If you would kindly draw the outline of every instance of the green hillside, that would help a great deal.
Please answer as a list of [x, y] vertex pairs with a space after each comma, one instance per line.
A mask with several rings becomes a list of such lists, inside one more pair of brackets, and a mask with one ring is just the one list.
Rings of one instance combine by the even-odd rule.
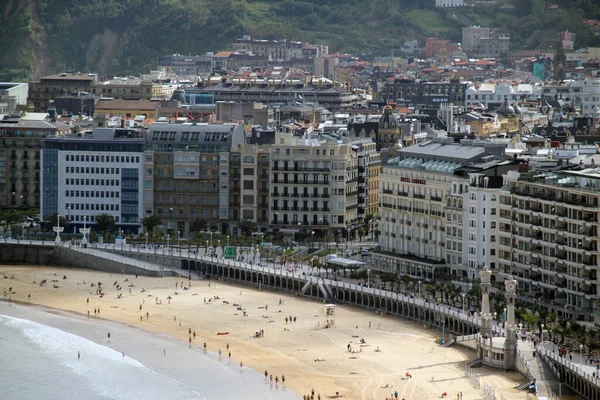
[[[577, 33], [577, 46], [600, 45], [600, 39], [581, 24], [581, 19], [600, 19], [600, 6], [596, 0], [554, 0], [559, 6], [559, 12], [546, 12], [544, 0], [497, 0], [497, 4], [446, 10], [433, 8], [434, 0], [211, 0], [5, 0], [0, 3], [0, 80], [23, 80], [61, 69], [97, 72], [103, 74], [134, 74], [155, 67], [159, 56], [170, 53], [195, 54], [228, 48], [234, 39], [244, 34], [262, 38], [281, 38], [326, 43], [332, 52], [351, 52], [359, 54], [386, 55], [398, 50], [405, 39], [414, 38], [422, 40], [431, 35], [456, 41], [461, 41], [461, 27], [474, 24], [504, 28], [510, 31], [515, 49], [524, 45], [535, 47], [559, 30], [567, 29]], [[513, 9], [499, 8], [503, 4], [514, 5]]]

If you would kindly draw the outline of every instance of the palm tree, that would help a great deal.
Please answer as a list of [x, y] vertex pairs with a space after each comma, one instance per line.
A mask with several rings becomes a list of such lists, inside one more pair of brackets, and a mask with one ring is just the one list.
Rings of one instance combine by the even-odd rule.
[[104, 233], [109, 232], [113, 229], [115, 224], [115, 220], [113, 216], [112, 215], [105, 213], [101, 213], [103, 214], [99, 214], [95, 217], [95, 221], [100, 231]]
[[202, 231], [206, 230], [208, 226], [208, 222], [204, 219], [200, 218], [194, 218], [190, 223], [190, 231], [195, 232], [196, 236], [201, 231]]
[[[52, 215], [45, 218], [43, 223], [45, 227], [50, 228], [49, 231], [53, 227], [57, 226], [58, 217], [58, 213], [56, 213]], [[60, 216], [60, 226], [65, 228], [65, 232], [66, 231], [68, 230], [69, 222], [64, 216]]]
[[257, 226], [255, 222], [247, 219], [242, 219], [239, 224], [239, 227], [242, 233], [242, 235], [249, 236], [250, 236]]
[[145, 228], [146, 232], [149, 233], [153, 233], [155, 227], [156, 227], [162, 224], [162, 221], [160, 217], [154, 215], [150, 215], [150, 216], [143, 218], [140, 222]]

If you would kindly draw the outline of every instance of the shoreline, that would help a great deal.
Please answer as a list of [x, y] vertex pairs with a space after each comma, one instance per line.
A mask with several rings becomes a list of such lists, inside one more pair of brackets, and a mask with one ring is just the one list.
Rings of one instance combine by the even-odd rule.
[[[185, 398], [204, 399], [216, 399], [239, 398], [240, 393], [247, 393], [246, 398], [253, 399], [273, 398], [279, 400], [294, 400], [300, 398], [286, 387], [270, 388], [264, 381], [260, 373], [249, 368], [240, 371], [236, 364], [219, 357], [211, 352], [206, 353], [196, 348], [189, 349], [187, 344], [170, 336], [145, 330], [138, 327], [104, 319], [87, 318], [68, 311], [37, 305], [25, 305], [2, 301], [0, 305], [0, 315], [23, 321], [29, 321], [79, 337], [74, 342], [88, 341], [105, 348], [109, 351], [114, 351], [118, 361], [123, 354], [123, 360], [133, 361], [161, 380], [182, 388], [194, 396]], [[66, 349], [67, 355], [71, 352], [73, 359], [78, 358], [80, 349], [82, 362], [93, 356], [80, 348], [76, 343], [71, 349]], [[210, 387], [209, 380], [221, 383], [218, 391]], [[143, 399], [144, 387], [135, 386], [135, 381], [130, 390], [139, 390]], [[111, 332], [111, 340], [107, 341], [105, 332]], [[233, 378], [235, 380], [224, 388], [224, 384]], [[175, 395], [174, 399], [181, 398]]]
[[[189, 291], [173, 289], [179, 278], [161, 278], [139, 277], [68, 268], [9, 265], [0, 267], [0, 273], [15, 274], [15, 279], [0, 280], [3, 290], [13, 285], [13, 302], [19, 301], [26, 305], [36, 305], [70, 313], [85, 320], [89, 309], [102, 307], [98, 319], [119, 322], [152, 334], [168, 335], [181, 342], [187, 343], [190, 328], [200, 336], [193, 341], [193, 346], [200, 346], [205, 340], [209, 351], [215, 352], [231, 343], [232, 359], [258, 372], [267, 370], [275, 376], [286, 375], [286, 386], [301, 397], [313, 389], [324, 398], [339, 392], [346, 399], [384, 399], [396, 390], [407, 400], [436, 398], [444, 391], [451, 393], [462, 391], [466, 399], [484, 399], [483, 392], [474, 388], [461, 368], [474, 357], [474, 352], [457, 347], [441, 348], [433, 343], [436, 338], [435, 331], [425, 330], [418, 323], [391, 316], [384, 317], [360, 308], [343, 305], [336, 306], [336, 328], [324, 329], [323, 304], [284, 293], [266, 291], [215, 281], [194, 281]], [[519, 374], [481, 370], [495, 386], [511, 394], [510, 398], [525, 398], [511, 388], [522, 380]], [[106, 295], [100, 299], [88, 283], [103, 280]], [[49, 286], [41, 288], [31, 282], [48, 278]], [[244, 317], [232, 304], [242, 304], [248, 316]], [[284, 316], [298, 316], [297, 323], [285, 323]], [[264, 338], [251, 338], [261, 328], [266, 332]], [[119, 292], [111, 285], [116, 280], [125, 287]], [[346, 345], [350, 342], [357, 353], [347, 354]], [[136, 285], [129, 294], [125, 278]], [[408, 370], [413, 375], [412, 379], [402, 379]], [[52, 288], [51, 278], [57, 280], [58, 289]], [[231, 332], [226, 336], [216, 336], [219, 331]], [[366, 344], [362, 346], [357, 342], [364, 336]], [[202, 300], [219, 297], [205, 304]], [[31, 303], [27, 301], [27, 294], [32, 294]], [[117, 299], [117, 293], [123, 293], [123, 299]], [[163, 304], [154, 304], [157, 296]], [[68, 276], [67, 280], [59, 279], [64, 274]], [[382, 352], [375, 352], [375, 347], [380, 347]], [[173, 298], [168, 305], [167, 295]]]

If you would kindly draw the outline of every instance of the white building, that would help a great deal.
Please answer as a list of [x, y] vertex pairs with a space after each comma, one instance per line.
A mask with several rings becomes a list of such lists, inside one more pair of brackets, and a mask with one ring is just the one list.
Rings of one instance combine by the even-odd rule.
[[95, 218], [100, 214], [108, 214], [114, 217], [117, 226], [124, 231], [137, 234], [141, 227], [140, 221], [143, 217], [143, 197], [144, 139], [132, 139], [120, 138], [114, 129], [95, 128], [91, 137], [82, 138], [74, 137], [45, 139], [42, 154], [41, 219], [57, 213], [68, 218], [74, 230], [83, 226], [84, 221], [94, 229]]
[[464, 1], [465, 0], [436, 0], [436, 7], [440, 8], [459, 7], [465, 6]]
[[522, 84], [512, 85], [502, 82], [500, 83], [484, 83], [476, 85], [470, 85], [466, 91], [466, 105], [478, 106], [482, 104], [487, 108], [497, 108], [503, 103], [506, 98], [510, 103], [517, 102], [522, 102], [536, 100], [540, 98], [542, 93], [542, 86], [530, 84]]
[[15, 112], [19, 106], [23, 107], [27, 105], [28, 93], [29, 87], [28, 83], [20, 83], [0, 82], [0, 115], [5, 114], [9, 114]]

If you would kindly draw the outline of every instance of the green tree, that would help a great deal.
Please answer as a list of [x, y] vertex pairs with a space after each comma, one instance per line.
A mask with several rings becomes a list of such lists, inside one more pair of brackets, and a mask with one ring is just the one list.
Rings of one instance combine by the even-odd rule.
[[153, 215], [151, 215], [141, 219], [140, 223], [143, 225], [147, 233], [152, 234], [154, 230], [154, 228], [160, 225], [162, 225], [162, 221], [160, 217]]
[[109, 214], [103, 213], [99, 214], [95, 217], [95, 221], [100, 231], [104, 233], [111, 232], [114, 227], [115, 223], [115, 220], [113, 216]]
[[194, 218], [190, 223], [190, 229], [191, 231], [196, 233], [196, 235], [201, 231], [206, 230], [208, 226], [208, 222], [204, 219], [200, 218]]
[[[45, 218], [43, 223], [46, 230], [51, 231], [53, 227], [57, 226], [58, 217], [58, 213], [54, 214]], [[68, 231], [69, 223], [69, 221], [64, 216], [60, 216], [60, 226], [65, 228], [65, 232]]]
[[239, 227], [242, 233], [242, 235], [246, 236], [250, 236], [257, 226], [255, 222], [247, 219], [242, 219], [239, 224]]

